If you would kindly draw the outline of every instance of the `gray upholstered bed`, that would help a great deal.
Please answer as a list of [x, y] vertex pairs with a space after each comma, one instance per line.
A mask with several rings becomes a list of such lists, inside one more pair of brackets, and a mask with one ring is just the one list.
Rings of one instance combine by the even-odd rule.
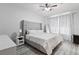
[[26, 38], [26, 40], [25, 41], [29, 44], [43, 52], [47, 54], [51, 54], [53, 49], [61, 42], [62, 42], [63, 39], [61, 35], [53, 33], [44, 33], [42, 27], [43, 29], [42, 24], [43, 23], [38, 23], [34, 22], [24, 21], [23, 24], [24, 22], [24, 26], [23, 31], [25, 31], [23, 32], [28, 31], [28, 34], [25, 34]]

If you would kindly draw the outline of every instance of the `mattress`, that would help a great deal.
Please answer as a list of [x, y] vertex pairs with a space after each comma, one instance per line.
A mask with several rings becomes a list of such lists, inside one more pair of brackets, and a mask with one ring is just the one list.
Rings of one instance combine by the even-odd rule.
[[[32, 34], [27, 34], [26, 37], [26, 41], [28, 41], [27, 44], [29, 41], [29, 45], [30, 44], [41, 51], [45, 53], [50, 55], [52, 52], [52, 51], [63, 39], [61, 35], [48, 33], [30, 33]], [[35, 43], [35, 44], [34, 45], [34, 43]]]

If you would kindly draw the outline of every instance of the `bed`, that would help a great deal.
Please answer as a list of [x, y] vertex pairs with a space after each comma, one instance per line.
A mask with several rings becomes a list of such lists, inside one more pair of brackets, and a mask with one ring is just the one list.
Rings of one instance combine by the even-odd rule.
[[43, 23], [37, 23], [25, 21], [23, 22], [24, 24], [24, 28], [23, 29], [25, 30], [23, 30], [25, 33], [26, 29], [28, 33], [26, 34], [25, 35], [26, 40], [25, 38], [26, 43], [30, 44], [31, 45], [44, 53], [48, 54], [49, 56], [51, 54], [53, 49], [62, 42], [63, 39], [61, 35], [59, 34], [51, 33], [47, 33], [43, 32], [42, 27], [43, 29], [42, 24]]

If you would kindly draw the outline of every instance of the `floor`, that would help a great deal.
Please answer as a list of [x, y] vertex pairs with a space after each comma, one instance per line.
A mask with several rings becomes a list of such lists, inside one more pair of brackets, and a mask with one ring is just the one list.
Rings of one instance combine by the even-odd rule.
[[25, 45], [18, 46], [17, 49], [17, 54], [20, 55], [45, 55], [45, 54], [31, 46], [27, 44], [23, 44]]
[[64, 41], [60, 48], [56, 51], [55, 55], [79, 55], [79, 45], [72, 43], [73, 42]]
[[[79, 45], [74, 44], [71, 42], [67, 41], [63, 41], [62, 44], [55, 49], [54, 48], [54, 52], [52, 52], [52, 55], [79, 55]], [[18, 46], [17, 49], [17, 54], [20, 55], [45, 55], [45, 54], [36, 49], [31, 46], [27, 45], [29, 44], [23, 44], [25, 45]]]

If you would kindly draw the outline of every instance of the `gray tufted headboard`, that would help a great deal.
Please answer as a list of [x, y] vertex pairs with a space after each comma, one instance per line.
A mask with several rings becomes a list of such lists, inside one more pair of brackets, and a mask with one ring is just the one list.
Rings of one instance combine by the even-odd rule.
[[42, 30], [42, 23], [33, 22], [24, 20], [23, 20], [19, 23], [21, 23], [20, 26], [20, 27], [22, 30], [22, 36], [24, 34], [26, 30]]

